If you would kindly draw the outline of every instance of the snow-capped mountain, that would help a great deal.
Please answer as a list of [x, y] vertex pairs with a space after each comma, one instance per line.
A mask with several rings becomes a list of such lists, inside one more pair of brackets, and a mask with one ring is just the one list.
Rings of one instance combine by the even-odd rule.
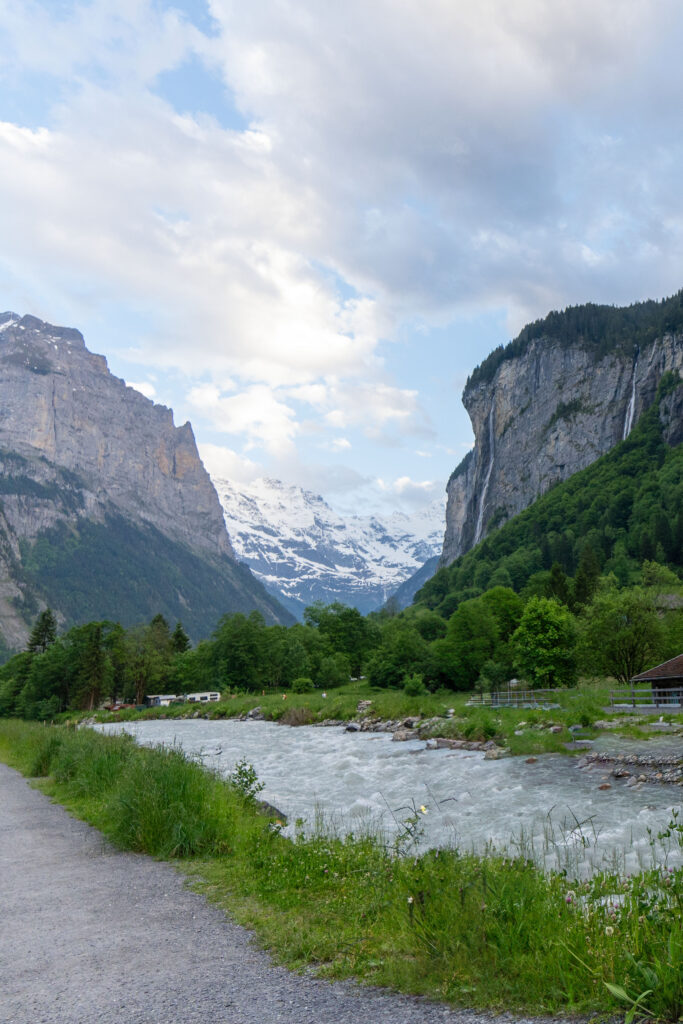
[[319, 600], [328, 603], [339, 601], [358, 608], [363, 613], [381, 607], [394, 591], [429, 559], [441, 552], [443, 542], [445, 501], [436, 502], [413, 514], [396, 512], [388, 516], [343, 516], [335, 512], [319, 495], [274, 479], [258, 479], [249, 484], [236, 485], [226, 480], [213, 478], [236, 555], [247, 564], [268, 590], [280, 597], [291, 611], [301, 614], [305, 606]]

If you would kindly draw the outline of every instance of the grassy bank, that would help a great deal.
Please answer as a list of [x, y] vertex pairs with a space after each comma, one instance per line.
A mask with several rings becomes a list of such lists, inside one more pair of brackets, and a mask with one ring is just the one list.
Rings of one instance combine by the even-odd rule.
[[[182, 704], [138, 710], [126, 709], [115, 713], [100, 711], [93, 716], [100, 722], [131, 721], [159, 718], [169, 719], [191, 717], [196, 713], [215, 719], [240, 717], [258, 706], [267, 719], [295, 726], [334, 720], [350, 721], [358, 718], [357, 707], [361, 701], [371, 701], [371, 707], [364, 713], [378, 719], [395, 721], [410, 717], [438, 720], [429, 729], [429, 735], [469, 740], [494, 740], [515, 755], [533, 755], [552, 752], [567, 753], [566, 743], [575, 738], [571, 728], [579, 729], [582, 738], [592, 738], [597, 735], [594, 722], [613, 717], [623, 722], [617, 732], [645, 739], [650, 735], [642, 728], [660, 715], [639, 715], [635, 725], [628, 714], [612, 716], [604, 710], [609, 703], [609, 684], [605, 682], [588, 682], [562, 692], [559, 698], [560, 708], [547, 710], [466, 707], [470, 693], [456, 693], [447, 690], [411, 696], [400, 690], [372, 688], [361, 680], [330, 691], [325, 696], [319, 691], [303, 694], [278, 691], [261, 694], [228, 694], [219, 702], [201, 706]], [[62, 721], [75, 721], [93, 715], [85, 712], [79, 715], [67, 714], [60, 717]], [[667, 716], [683, 727], [683, 715]]]
[[[300, 835], [291, 842], [256, 807], [248, 772], [242, 774], [242, 787], [231, 785], [186, 760], [179, 751], [139, 749], [128, 737], [107, 737], [84, 730], [26, 724], [15, 720], [0, 722], [0, 758], [30, 776], [41, 776], [41, 787], [123, 847], [167, 858], [179, 858], [198, 886], [242, 923], [249, 924], [280, 961], [294, 967], [313, 964], [327, 976], [348, 977], [470, 1006], [533, 1011], [614, 1013], [639, 1005], [637, 1014], [676, 1022], [683, 1012], [683, 871], [657, 867], [627, 880], [603, 873], [588, 883], [575, 883], [559, 874], [544, 875], [523, 857], [461, 855], [454, 851], [432, 851], [420, 856], [399, 856], [376, 839]], [[406, 823], [398, 844], [408, 851], [412, 832], [419, 827], [419, 812]], [[676, 821], [662, 842], [683, 844], [683, 830]]]

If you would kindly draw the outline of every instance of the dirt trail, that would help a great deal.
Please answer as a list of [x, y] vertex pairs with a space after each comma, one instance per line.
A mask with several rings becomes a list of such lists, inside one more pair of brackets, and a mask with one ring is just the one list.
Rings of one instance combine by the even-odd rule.
[[16, 1024], [247, 1024], [357, 1024], [485, 1024], [507, 1020], [523, 1024], [523, 1019], [453, 1011], [443, 1006], [344, 983], [332, 983], [298, 975], [273, 965], [267, 954], [255, 948], [247, 931], [231, 922], [201, 896], [185, 889], [183, 877], [170, 866], [145, 856], [118, 852], [94, 829], [74, 819], [5, 765], [0, 766], [0, 1021]]

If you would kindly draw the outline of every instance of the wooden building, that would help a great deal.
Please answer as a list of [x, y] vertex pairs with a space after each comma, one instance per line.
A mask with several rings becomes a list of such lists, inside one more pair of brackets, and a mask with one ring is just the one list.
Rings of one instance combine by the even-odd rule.
[[662, 704], [677, 705], [683, 704], [683, 654], [678, 656], [633, 677], [630, 681], [632, 685], [638, 683], [650, 683], [652, 690], [653, 702], [658, 706]]

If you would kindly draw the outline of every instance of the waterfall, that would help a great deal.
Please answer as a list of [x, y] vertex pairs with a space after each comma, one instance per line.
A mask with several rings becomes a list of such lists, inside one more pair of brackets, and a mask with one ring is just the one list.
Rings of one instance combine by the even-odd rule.
[[626, 439], [631, 431], [633, 424], [635, 410], [636, 390], [636, 376], [638, 364], [638, 352], [636, 352], [633, 368], [632, 379], [632, 385], [631, 394], [625, 417], [622, 439]]
[[495, 403], [492, 396], [492, 401], [488, 424], [489, 454], [489, 462], [482, 490], [475, 532], [474, 542], [475, 546], [481, 538], [483, 530], [483, 518], [487, 494], [494, 461], [494, 419]]

